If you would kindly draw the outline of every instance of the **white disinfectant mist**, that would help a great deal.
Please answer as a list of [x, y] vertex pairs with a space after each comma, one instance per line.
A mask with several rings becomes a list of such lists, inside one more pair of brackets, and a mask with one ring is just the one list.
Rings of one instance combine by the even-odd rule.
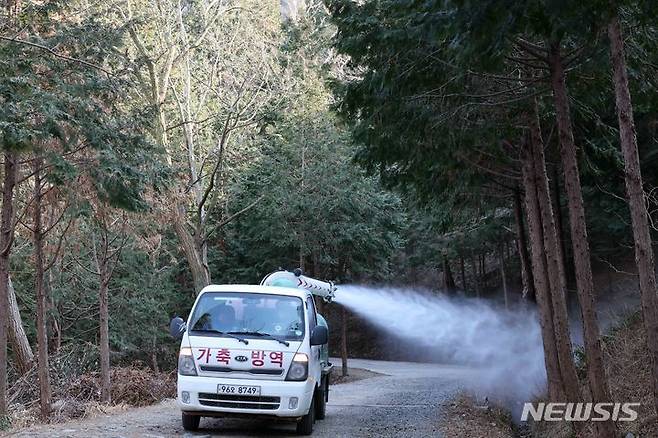
[[546, 378], [540, 328], [535, 310], [530, 306], [507, 310], [487, 301], [471, 298], [459, 298], [436, 293], [396, 288], [383, 288], [352, 286], [341, 286], [336, 294], [335, 300], [385, 332], [393, 342], [403, 342], [403, 351], [408, 352], [411, 361], [422, 353], [423, 358], [431, 357], [433, 361], [456, 363], [474, 368], [475, 381], [467, 384], [473, 384], [478, 392], [489, 397], [512, 402], [528, 401], [542, 392], [545, 386]]

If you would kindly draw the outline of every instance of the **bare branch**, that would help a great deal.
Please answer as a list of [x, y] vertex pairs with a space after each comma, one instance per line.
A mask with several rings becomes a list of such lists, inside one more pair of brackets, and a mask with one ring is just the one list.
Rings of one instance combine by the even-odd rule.
[[206, 234], [206, 239], [210, 237], [214, 232], [223, 227], [241, 215], [247, 212], [253, 208], [263, 199], [264, 199], [265, 195], [262, 195], [254, 201], [242, 209], [226, 218], [218, 224], [210, 231]]

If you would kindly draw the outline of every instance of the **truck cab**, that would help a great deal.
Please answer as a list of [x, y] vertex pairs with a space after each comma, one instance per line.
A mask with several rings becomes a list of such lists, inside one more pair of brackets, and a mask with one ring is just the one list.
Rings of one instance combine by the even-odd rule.
[[197, 430], [202, 416], [256, 416], [297, 422], [297, 434], [308, 435], [312, 433], [315, 420], [324, 418], [331, 370], [326, 354], [328, 331], [323, 319], [317, 313], [312, 293], [305, 288], [264, 285], [210, 285], [200, 291], [186, 323], [180, 318], [173, 319], [170, 326], [171, 334], [181, 339], [178, 363], [177, 398], [181, 410], [183, 427], [187, 430]]

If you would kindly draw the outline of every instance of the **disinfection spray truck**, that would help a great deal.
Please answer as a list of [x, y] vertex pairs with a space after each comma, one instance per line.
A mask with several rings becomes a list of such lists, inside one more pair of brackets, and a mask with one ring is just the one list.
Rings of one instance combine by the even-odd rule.
[[333, 283], [316, 280], [302, 275], [301, 270], [292, 272], [281, 270], [265, 276], [260, 285], [209, 285], [200, 292], [193, 306], [187, 322], [178, 317], [172, 319], [170, 326], [171, 335], [181, 340], [178, 362], [177, 398], [182, 414], [182, 425], [187, 430], [197, 430], [202, 416], [255, 416], [296, 422], [298, 434], [307, 435], [312, 433], [315, 420], [324, 418], [332, 366], [328, 361], [328, 329], [325, 321], [317, 312], [313, 297], [318, 296], [328, 302], [332, 300], [336, 289]]

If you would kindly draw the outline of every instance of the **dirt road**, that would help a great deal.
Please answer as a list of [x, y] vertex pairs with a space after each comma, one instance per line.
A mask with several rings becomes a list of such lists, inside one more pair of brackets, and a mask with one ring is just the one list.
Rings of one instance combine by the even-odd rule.
[[[350, 366], [372, 370], [383, 375], [335, 386], [330, 395], [326, 419], [316, 422], [313, 437], [439, 437], [438, 426], [442, 408], [460, 388], [465, 387], [473, 371], [460, 367], [443, 365], [361, 360], [350, 360]], [[180, 415], [174, 400], [168, 400], [156, 405], [144, 408], [138, 408], [116, 414], [50, 426], [42, 426], [18, 432], [10, 435], [16, 437], [49, 437], [153, 438], [177, 436], [194, 437], [228, 436], [235, 437], [274, 436], [279, 437], [294, 436], [294, 424], [247, 420], [202, 418], [200, 431], [194, 434], [183, 431], [180, 422]]]

